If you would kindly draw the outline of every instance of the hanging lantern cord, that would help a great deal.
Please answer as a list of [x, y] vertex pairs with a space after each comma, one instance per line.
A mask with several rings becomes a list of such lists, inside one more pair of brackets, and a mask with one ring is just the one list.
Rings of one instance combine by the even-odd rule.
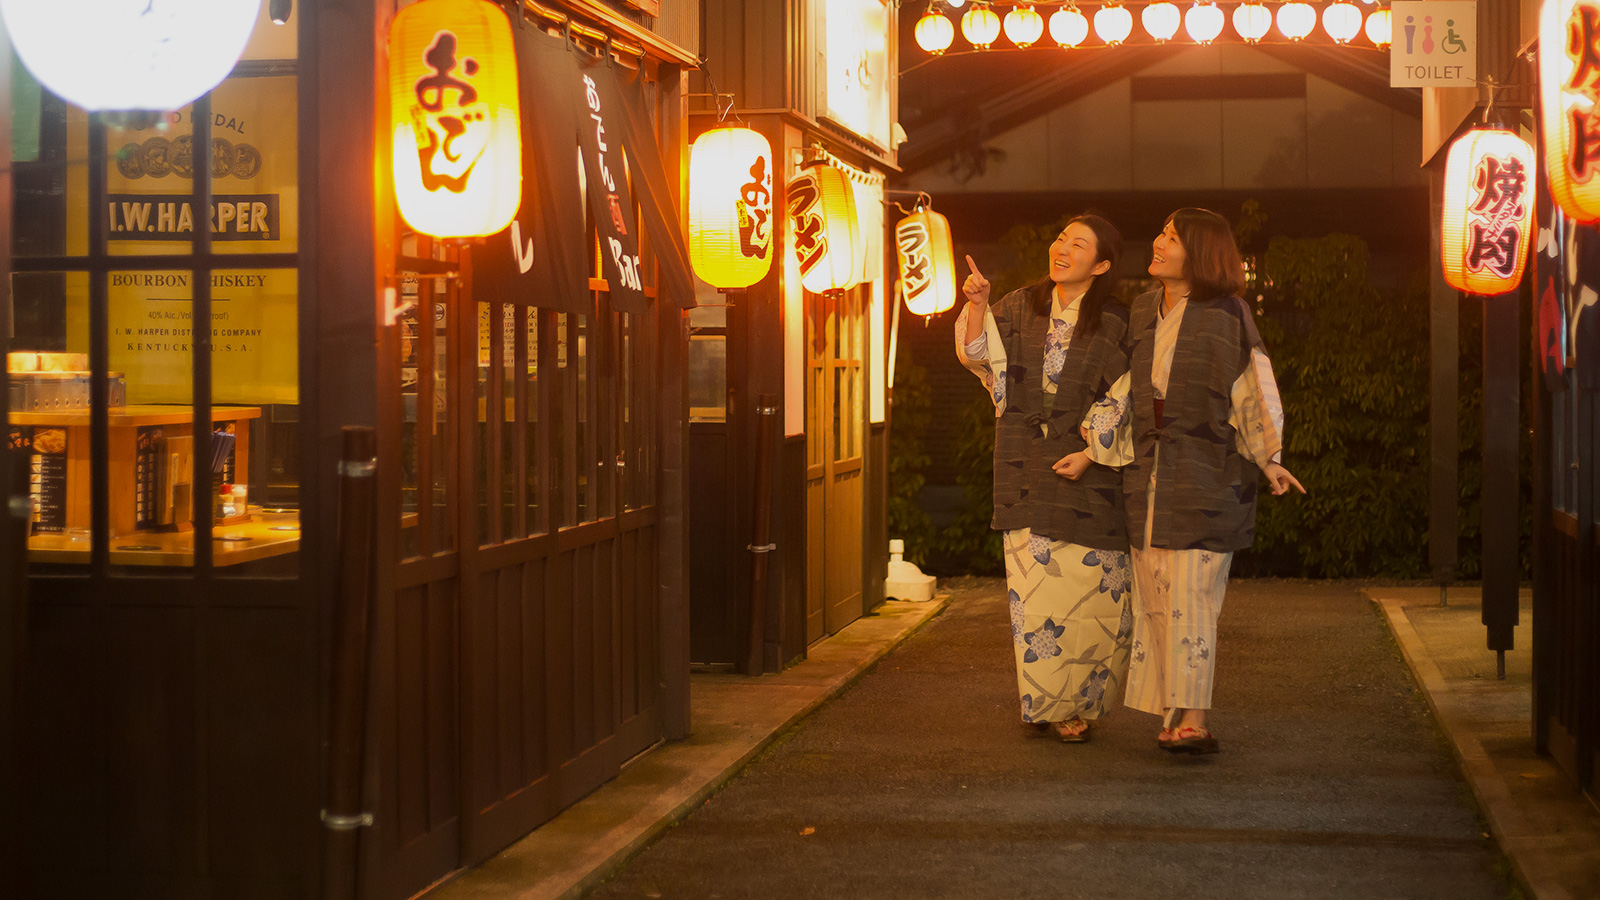
[[[891, 204], [903, 215], [910, 215], [914, 212], [923, 208], [932, 209], [932, 196], [924, 191], [885, 190], [885, 202]], [[908, 210], [897, 200], [891, 199], [895, 195], [902, 196], [914, 196], [916, 199], [912, 209]]]
[[[710, 96], [718, 110], [718, 123], [725, 122], [730, 113], [741, 126], [749, 127], [735, 110], [734, 94], [730, 92], [725, 93], [719, 91], [709, 68], [707, 58], [703, 57], [699, 59], [699, 69], [710, 89], [709, 94], [692, 94], [688, 96]], [[725, 99], [727, 105], [723, 105]]]

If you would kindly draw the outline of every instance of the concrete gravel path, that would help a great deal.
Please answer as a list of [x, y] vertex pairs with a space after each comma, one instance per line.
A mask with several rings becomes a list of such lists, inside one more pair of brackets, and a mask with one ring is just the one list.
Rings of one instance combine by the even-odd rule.
[[1066, 745], [1019, 724], [1002, 581], [955, 579], [949, 609], [877, 664], [861, 681], [790, 731], [722, 791], [589, 895], [598, 898], [1228, 898], [1428, 898], [1470, 900], [1519, 896], [1473, 805], [1472, 797], [1380, 617], [1356, 588], [1338, 583], [1243, 581], [1232, 584], [1220, 625], [1218, 684], [1211, 723], [1223, 746], [1216, 757], [1174, 757], [1155, 748], [1156, 717], [1121, 708], [1098, 724], [1090, 744]]

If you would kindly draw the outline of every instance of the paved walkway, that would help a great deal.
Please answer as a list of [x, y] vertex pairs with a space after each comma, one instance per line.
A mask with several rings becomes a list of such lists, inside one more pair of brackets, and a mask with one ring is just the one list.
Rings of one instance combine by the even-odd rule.
[[1373, 605], [1352, 586], [1300, 582], [1238, 582], [1231, 588], [1220, 626], [1218, 685], [1212, 722], [1224, 749], [1215, 757], [1176, 758], [1155, 749], [1156, 718], [1127, 709], [1111, 714], [1088, 745], [1065, 745], [1019, 726], [1001, 581], [964, 579], [953, 582], [950, 605], [849, 690], [795, 727], [729, 785], [590, 895], [599, 898], [1204, 898], [1438, 898], [1448, 900], [1515, 897], [1507, 863], [1490, 840], [1456, 761]]
[[1514, 650], [1506, 654], [1506, 679], [1497, 680], [1495, 653], [1486, 649], [1480, 593], [1476, 588], [1451, 588], [1447, 606], [1440, 606], [1438, 589], [1370, 588], [1366, 592], [1383, 611], [1440, 724], [1449, 737], [1494, 836], [1510, 858], [1519, 880], [1537, 900], [1600, 897], [1600, 816], [1551, 758], [1534, 753], [1532, 734], [1531, 598], [1525, 589]]

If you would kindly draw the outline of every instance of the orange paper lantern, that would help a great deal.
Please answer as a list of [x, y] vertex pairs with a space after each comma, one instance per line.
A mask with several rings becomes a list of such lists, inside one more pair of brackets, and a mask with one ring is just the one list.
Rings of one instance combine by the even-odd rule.
[[819, 164], [807, 168], [789, 182], [787, 189], [787, 207], [793, 244], [803, 287], [814, 293], [847, 288], [856, 284], [863, 267], [864, 242], [861, 236], [853, 188], [845, 174], [835, 166]]
[[406, 223], [419, 232], [441, 237], [487, 236], [506, 228], [521, 202], [521, 155], [517, 65], [509, 20], [502, 10], [487, 0], [422, 0], [401, 10], [391, 24], [388, 41], [393, 173], [399, 210]]
[[895, 231], [902, 294], [909, 310], [915, 315], [932, 316], [954, 307], [957, 291], [950, 227], [945, 217], [928, 209], [920, 209], [899, 222]]
[[1594, 47], [1600, 25], [1600, 3], [1595, 0], [1547, 0], [1542, 9], [1538, 58], [1541, 109], [1547, 173], [1552, 198], [1570, 218], [1585, 224], [1600, 221], [1600, 119], [1600, 68], [1596, 64]]
[[1441, 263], [1446, 281], [1458, 290], [1481, 295], [1502, 294], [1517, 289], [1524, 271], [1534, 218], [1534, 150], [1528, 142], [1514, 133], [1499, 129], [1476, 129], [1461, 136], [1451, 146], [1446, 165], [1441, 226]]
[[694, 141], [690, 151], [689, 214], [689, 248], [692, 265], [701, 279], [721, 289], [742, 289], [762, 280], [770, 270], [773, 255], [772, 152], [769, 141], [761, 134], [743, 126], [709, 130]]

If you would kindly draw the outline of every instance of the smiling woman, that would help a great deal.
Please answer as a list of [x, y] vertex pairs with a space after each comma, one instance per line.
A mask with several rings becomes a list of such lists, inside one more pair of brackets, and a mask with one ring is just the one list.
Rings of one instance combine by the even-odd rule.
[[1219, 743], [1204, 724], [1213, 689], [1217, 622], [1234, 552], [1252, 544], [1259, 471], [1265, 474], [1274, 494], [1305, 488], [1281, 465], [1283, 415], [1275, 379], [1250, 309], [1241, 298], [1243, 266], [1227, 220], [1207, 210], [1181, 209], [1170, 216], [1153, 242], [1149, 271], [1163, 286], [1138, 298], [1131, 313], [1131, 368], [1110, 391], [1106, 415], [1094, 423], [1089, 453], [1099, 463], [1123, 467], [1122, 488], [1131, 536], [1134, 580], [1132, 660], [1128, 678], [1128, 706], [1164, 717], [1157, 743], [1174, 752], [1215, 753]]
[[997, 411], [993, 529], [1002, 531], [1022, 722], [1052, 729], [1066, 742], [1087, 740], [1090, 723], [1118, 703], [1126, 676], [1131, 620], [1127, 536], [1121, 509], [1115, 500], [1120, 479], [1114, 469], [1090, 463], [1081, 429], [1087, 414], [1127, 369], [1126, 312], [1112, 300], [1122, 240], [1114, 227], [1099, 216], [1080, 216], [1069, 221], [1049, 247], [1047, 275], [989, 307], [989, 284], [970, 257], [971, 274], [962, 288], [969, 301], [956, 324], [958, 358], [983, 381]]

